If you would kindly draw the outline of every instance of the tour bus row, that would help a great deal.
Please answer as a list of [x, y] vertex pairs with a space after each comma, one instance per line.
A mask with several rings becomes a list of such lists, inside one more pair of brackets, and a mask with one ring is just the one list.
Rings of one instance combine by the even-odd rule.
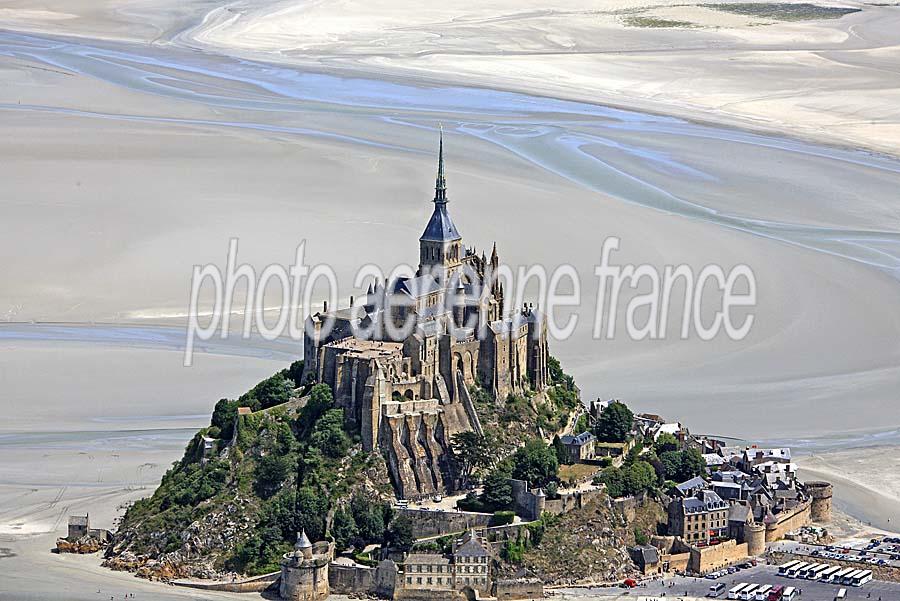
[[[793, 601], [799, 594], [795, 587], [786, 587], [779, 585], [740, 583], [729, 590], [727, 598], [732, 600], [751, 601]], [[718, 597], [724, 590], [724, 585], [719, 584], [711, 587], [708, 597]]]
[[836, 584], [844, 584], [858, 587], [872, 580], [873, 575], [871, 570], [852, 568], [794, 560], [781, 565], [778, 569], [778, 575], [786, 577], [821, 581]]

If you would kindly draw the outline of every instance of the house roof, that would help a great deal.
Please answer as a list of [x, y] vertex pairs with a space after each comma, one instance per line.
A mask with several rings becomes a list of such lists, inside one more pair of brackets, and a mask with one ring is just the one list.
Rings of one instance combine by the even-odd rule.
[[89, 523], [89, 519], [87, 515], [83, 516], [70, 516], [69, 519], [68, 524], [72, 526], [83, 526], [87, 527]]
[[474, 533], [471, 531], [464, 536], [463, 540], [454, 552], [454, 555], [459, 556], [471, 557], [473, 556], [478, 557], [491, 555], [485, 547]]
[[399, 278], [394, 282], [393, 293], [403, 293], [417, 299], [440, 291], [440, 286], [434, 278], [429, 274], [410, 278]]
[[685, 513], [697, 513], [725, 508], [728, 504], [719, 497], [719, 495], [710, 490], [700, 490], [695, 497], [687, 498], [683, 500], [683, 505]]
[[751, 509], [748, 505], [736, 504], [731, 506], [728, 517], [729, 521], [745, 523], [749, 521], [749, 519], [752, 515]]
[[635, 547], [635, 551], [642, 559], [644, 565], [654, 565], [659, 563], [659, 554], [657, 548], [651, 545], [642, 545]]
[[407, 556], [404, 562], [405, 565], [445, 565], [450, 563], [449, 558], [443, 555], [435, 553], [412, 553]]
[[704, 479], [698, 476], [676, 485], [676, 489], [683, 493], [687, 493], [693, 490], [706, 487], [706, 483]]
[[560, 441], [565, 445], [583, 446], [597, 439], [590, 431], [586, 431], [576, 436], [568, 435], [561, 437]]

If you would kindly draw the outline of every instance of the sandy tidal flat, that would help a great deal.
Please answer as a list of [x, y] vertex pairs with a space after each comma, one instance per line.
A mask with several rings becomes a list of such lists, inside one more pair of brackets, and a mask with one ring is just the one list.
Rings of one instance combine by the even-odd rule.
[[[210, 344], [188, 371], [170, 333], [156, 335], [144, 326], [182, 327], [193, 265], [223, 262], [229, 238], [239, 238], [242, 259], [257, 268], [291, 261], [296, 245], [305, 238], [311, 262], [328, 261], [339, 276], [341, 299], [360, 293], [349, 284], [359, 264], [416, 262], [418, 237], [430, 211], [438, 126], [444, 124], [451, 212], [467, 243], [488, 250], [496, 240], [502, 259], [514, 265], [573, 265], [586, 282], [579, 296], [587, 310], [570, 339], [551, 342], [553, 352], [577, 378], [586, 399], [620, 397], [634, 407], [684, 421], [696, 432], [781, 440], [900, 425], [900, 317], [900, 210], [900, 163], [890, 158], [686, 120], [672, 114], [774, 129], [893, 152], [897, 148], [896, 15], [892, 7], [871, 7], [834, 21], [754, 24], [751, 19], [703, 7], [628, 3], [457, 3], [451, 6], [347, 2], [313, 3], [243, 2], [232, 4], [15, 0], [0, 11], [0, 206], [2, 210], [0, 314], [15, 324], [0, 327], [0, 390], [6, 424], [0, 432], [0, 548], [0, 599], [96, 599], [96, 589], [151, 593], [156, 600], [197, 596], [99, 570], [94, 560], [48, 554], [69, 513], [89, 510], [99, 525], [110, 525], [121, 504], [148, 493], [220, 397], [235, 397], [291, 360], [290, 344]], [[617, 264], [752, 266], [760, 289], [754, 329], [745, 341], [591, 339], [592, 275], [603, 237], [621, 237]], [[842, 461], [809, 465], [871, 488], [879, 476]], [[696, 27], [634, 27], [627, 16], [696, 23]], [[603, 100], [670, 113], [661, 115], [598, 106]], [[74, 331], [46, 327], [47, 321], [72, 323]]]

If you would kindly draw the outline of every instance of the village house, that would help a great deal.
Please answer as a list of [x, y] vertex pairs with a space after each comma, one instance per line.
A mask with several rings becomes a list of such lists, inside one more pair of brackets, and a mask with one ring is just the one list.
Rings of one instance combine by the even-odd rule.
[[580, 463], [586, 461], [594, 459], [595, 455], [595, 446], [596, 438], [589, 430], [575, 436], [571, 435], [562, 436], [560, 440], [565, 450], [566, 462], [570, 464]]
[[489, 544], [472, 529], [461, 538], [455, 541], [452, 553], [448, 555], [433, 553], [413, 553], [408, 555], [403, 563], [403, 572], [401, 576], [401, 584], [406, 590], [419, 589], [432, 590], [463, 591], [467, 589], [478, 592], [480, 596], [489, 596], [492, 587], [491, 566], [491, 553]]
[[729, 504], [711, 490], [704, 489], [696, 492], [693, 496], [677, 499], [670, 503], [668, 513], [668, 530], [671, 535], [680, 537], [689, 544], [708, 544], [714, 540], [719, 540], [727, 536]]

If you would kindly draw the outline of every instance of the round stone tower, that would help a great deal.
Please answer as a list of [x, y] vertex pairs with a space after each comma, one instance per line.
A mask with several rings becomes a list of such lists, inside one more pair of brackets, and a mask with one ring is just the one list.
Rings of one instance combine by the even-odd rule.
[[279, 591], [281, 598], [290, 601], [324, 601], [330, 594], [328, 575], [328, 567], [332, 557], [332, 549], [330, 543], [317, 543], [313, 545], [303, 531], [298, 536], [293, 552], [285, 554], [281, 563], [281, 579]]
[[546, 506], [546, 495], [543, 489], [539, 488], [536, 492], [534, 498], [534, 504], [532, 514], [533, 512], [534, 519], [540, 519], [540, 518], [544, 511]]
[[753, 556], [758, 556], [764, 554], [765, 550], [766, 536], [766, 529], [765, 524], [749, 523], [744, 526], [745, 540], [748, 546], [748, 555]]
[[821, 481], [811, 481], [805, 483], [805, 487], [811, 498], [811, 519], [815, 522], [826, 523], [831, 521], [832, 517], [832, 503], [833, 487], [829, 482]]

